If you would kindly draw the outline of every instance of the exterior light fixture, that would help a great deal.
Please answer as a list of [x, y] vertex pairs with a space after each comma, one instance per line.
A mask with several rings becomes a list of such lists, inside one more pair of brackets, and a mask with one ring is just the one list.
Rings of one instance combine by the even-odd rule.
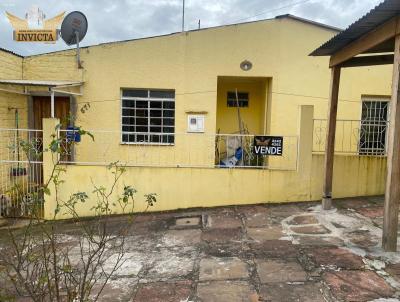
[[253, 65], [250, 61], [246, 60], [242, 62], [241, 61], [240, 68], [244, 71], [248, 71], [252, 69]]

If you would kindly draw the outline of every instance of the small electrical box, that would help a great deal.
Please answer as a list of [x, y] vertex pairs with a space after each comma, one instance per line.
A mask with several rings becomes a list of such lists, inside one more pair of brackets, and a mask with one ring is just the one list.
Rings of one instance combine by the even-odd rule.
[[188, 115], [188, 127], [187, 132], [194, 133], [204, 133], [205, 131], [205, 116], [203, 115]]

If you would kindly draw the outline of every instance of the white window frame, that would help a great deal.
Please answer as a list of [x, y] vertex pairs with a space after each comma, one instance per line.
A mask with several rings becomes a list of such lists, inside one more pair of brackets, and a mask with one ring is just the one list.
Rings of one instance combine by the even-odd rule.
[[[120, 144], [125, 145], [151, 145], [158, 146], [162, 145], [167, 146], [175, 146], [176, 133], [175, 131], [176, 109], [174, 105], [174, 109], [163, 109], [163, 102], [173, 102], [175, 105], [175, 98], [158, 98], [150, 97], [150, 91], [172, 91], [176, 91], [172, 89], [159, 89], [137, 88], [121, 88], [120, 117], [121, 117], [120, 122], [121, 122], [120, 127], [121, 133], [120, 140]], [[147, 101], [148, 105], [147, 109], [149, 113], [148, 120], [148, 130], [151, 127], [150, 120], [151, 119], [150, 112], [151, 109], [149, 105], [151, 101], [161, 102], [162, 105], [161, 110], [161, 124], [160, 126], [162, 130], [164, 127], [173, 128], [173, 132], [169, 133], [157, 132], [149, 132], [151, 131], [143, 132], [131, 132], [123, 131], [123, 126], [133, 126], [122, 123], [124, 118], [131, 118], [134, 116], [123, 116], [123, 109], [132, 109], [136, 110], [138, 108], [126, 107], [123, 106], [123, 100]], [[149, 141], [145, 142], [127, 142], [123, 140], [123, 135], [127, 133], [132, 133], [142, 135], [149, 135]], [[166, 135], [170, 135], [174, 137], [174, 143], [152, 142], [150, 140], [150, 135], [159, 135], [161, 136], [165, 134]], [[127, 97], [123, 96], [124, 90], [147, 90], [147, 97]], [[164, 118], [164, 110], [173, 111], [175, 116], [171, 118], [173, 121], [173, 126], [163, 126]], [[146, 109], [144, 108], [139, 108], [140, 109]]]
[[[359, 138], [358, 149], [358, 153], [361, 155], [369, 156], [386, 155], [387, 153], [389, 133], [389, 124], [391, 112], [390, 111], [390, 103], [391, 99], [388, 95], [387, 97], [383, 96], [371, 97], [373, 96], [370, 96], [366, 97], [362, 97], [361, 101], [360, 124]], [[361, 147], [361, 141], [362, 129], [364, 120], [363, 119], [363, 110], [364, 102], [374, 102], [378, 103], [379, 102], [386, 103], [387, 107], [387, 115], [385, 135], [385, 144], [381, 155], [380, 153], [380, 149], [373, 150], [375, 149], [368, 150], [367, 148], [363, 149]]]

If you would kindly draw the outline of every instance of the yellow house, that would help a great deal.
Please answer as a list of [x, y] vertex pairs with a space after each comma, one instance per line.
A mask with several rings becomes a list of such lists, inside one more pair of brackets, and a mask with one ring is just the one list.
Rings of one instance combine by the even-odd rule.
[[[94, 45], [81, 49], [82, 68], [78, 68], [75, 49], [24, 57], [0, 50], [0, 125], [2, 134], [0, 155], [2, 195], [7, 196], [7, 188], [19, 181], [31, 190], [31, 182], [43, 181], [46, 176], [46, 160], [36, 160], [34, 172], [18, 168], [31, 160], [13, 148], [16, 137], [34, 138], [40, 149], [42, 136], [45, 144], [56, 122], [45, 118], [57, 117], [63, 126], [58, 134], [62, 137], [68, 136], [67, 126], [79, 126], [93, 133], [95, 140], [85, 137], [71, 149], [66, 142], [62, 160], [66, 167], [65, 184], [59, 196], [66, 197], [74, 191], [90, 191], [92, 181], [106, 185], [110, 181], [105, 165], [116, 160], [127, 166], [124, 182], [133, 184], [140, 192], [157, 192], [160, 202], [151, 210], [166, 210], [182, 208], [277, 202], [320, 200], [322, 188], [323, 156], [330, 75], [326, 58], [309, 57], [309, 53], [338, 32], [336, 28], [290, 15], [284, 15], [272, 19], [191, 31], [155, 37]], [[385, 155], [391, 68], [381, 65], [372, 72], [367, 68], [355, 68], [344, 71], [339, 104], [335, 167], [334, 197], [343, 197], [380, 194], [384, 192]], [[282, 138], [282, 156], [256, 156], [253, 149], [254, 136], [270, 136]], [[51, 217], [54, 203], [50, 198], [45, 207], [45, 217]], [[90, 215], [90, 206], [81, 209], [81, 215]]]

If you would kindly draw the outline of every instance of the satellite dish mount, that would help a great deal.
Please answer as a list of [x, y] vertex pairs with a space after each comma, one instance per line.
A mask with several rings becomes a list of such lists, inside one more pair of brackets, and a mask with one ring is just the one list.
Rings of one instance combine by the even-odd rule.
[[80, 48], [79, 44], [83, 39], [87, 33], [88, 25], [87, 19], [85, 15], [79, 11], [75, 11], [70, 13], [65, 17], [61, 26], [61, 36], [64, 41], [68, 46], [77, 44], [77, 62], [78, 68], [82, 68], [80, 57]]
[[75, 31], [76, 42], [77, 48], [77, 60], [78, 68], [82, 68], [82, 66], [80, 58], [80, 54], [79, 37], [79, 33], [76, 29]]

